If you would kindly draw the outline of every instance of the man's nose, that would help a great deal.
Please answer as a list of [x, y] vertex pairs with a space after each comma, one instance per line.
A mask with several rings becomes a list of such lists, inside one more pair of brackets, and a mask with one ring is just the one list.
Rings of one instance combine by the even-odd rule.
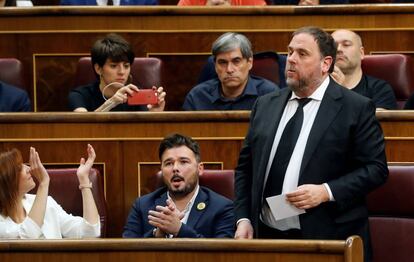
[[179, 163], [178, 162], [174, 162], [173, 169], [174, 170], [178, 170], [179, 166]]
[[291, 53], [293, 54], [288, 55], [287, 60], [286, 59], [287, 63], [294, 63], [295, 61], [295, 57], [296, 59], [295, 54], [296, 53]]
[[232, 64], [231, 62], [227, 64], [227, 66], [226, 71], [229, 72], [233, 72], [234, 71], [234, 67], [233, 62]]

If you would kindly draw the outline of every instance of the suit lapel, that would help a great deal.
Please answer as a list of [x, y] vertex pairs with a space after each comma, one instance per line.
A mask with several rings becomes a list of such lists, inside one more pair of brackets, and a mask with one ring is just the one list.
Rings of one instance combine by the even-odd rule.
[[154, 202], [154, 210], [157, 205], [162, 206], [166, 206], [167, 195], [167, 191], [166, 191], [158, 197]]
[[207, 195], [200, 186], [199, 191], [191, 210], [186, 224], [194, 229], [201, 216], [207, 209], [209, 204], [209, 200]]
[[[263, 122], [268, 124], [268, 128], [263, 131], [264, 133], [263, 137], [266, 137], [267, 139], [264, 146], [260, 164], [258, 172], [259, 176], [259, 181], [264, 181], [266, 169], [268, 162], [271, 149], [272, 148], [276, 132], [283, 113], [284, 109], [291, 94], [291, 90], [286, 89], [279, 92], [269, 99], [271, 99], [271, 105], [267, 108], [263, 109], [271, 111], [271, 113], [267, 112], [268, 113], [264, 112], [260, 115], [264, 116]], [[258, 192], [262, 192], [264, 188], [260, 188]], [[263, 182], [258, 184], [263, 187]]]
[[334, 82], [331, 78], [327, 89], [321, 102], [321, 104], [309, 135], [302, 162], [300, 172], [300, 176], [303, 172], [303, 171], [309, 162], [321, 139], [332, 122], [336, 117], [342, 106], [341, 100], [342, 94], [341, 87]]

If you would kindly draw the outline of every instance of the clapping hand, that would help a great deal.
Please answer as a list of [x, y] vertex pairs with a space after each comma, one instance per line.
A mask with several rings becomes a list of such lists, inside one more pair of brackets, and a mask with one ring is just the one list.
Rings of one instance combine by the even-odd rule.
[[81, 158], [80, 160], [80, 164], [77, 170], [77, 174], [80, 186], [81, 185], [86, 185], [90, 183], [89, 178], [89, 174], [92, 167], [94, 163], [96, 156], [94, 149], [90, 144], [87, 145], [87, 149], [88, 157], [86, 161], [85, 162], [85, 158]]
[[39, 183], [39, 185], [48, 185], [50, 180], [49, 176], [41, 161], [38, 153], [34, 147], [30, 147], [30, 157], [29, 161], [30, 167], [30, 171], [31, 175], [35, 177]]

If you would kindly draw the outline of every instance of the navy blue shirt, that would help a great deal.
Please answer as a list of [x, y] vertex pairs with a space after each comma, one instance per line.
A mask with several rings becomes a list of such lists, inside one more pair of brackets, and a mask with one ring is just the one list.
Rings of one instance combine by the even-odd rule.
[[17, 87], [7, 84], [3, 82], [0, 82], [0, 112], [26, 112], [31, 111], [31, 104], [27, 92]]
[[250, 110], [258, 97], [274, 91], [279, 88], [276, 84], [263, 78], [250, 75], [246, 86], [242, 94], [238, 97], [234, 99], [230, 99], [226, 98], [221, 95], [221, 81], [217, 78], [212, 79], [199, 84], [193, 88], [186, 97], [183, 107], [184, 110]]

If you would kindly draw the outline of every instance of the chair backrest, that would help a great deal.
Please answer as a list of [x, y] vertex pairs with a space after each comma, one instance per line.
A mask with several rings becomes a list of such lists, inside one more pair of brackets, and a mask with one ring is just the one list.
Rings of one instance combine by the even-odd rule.
[[264, 51], [266, 52], [262, 52], [256, 53], [254, 55], [253, 66], [251, 70], [251, 74], [259, 76], [269, 80], [279, 85], [280, 85], [280, 75], [279, 56], [276, 52], [268, 51]]
[[11, 85], [25, 89], [26, 85], [25, 87], [24, 81], [22, 64], [18, 59], [12, 58], [0, 58], [0, 81], [2, 81]]
[[[224, 196], [232, 200], [234, 199], [234, 170], [204, 170], [204, 172], [199, 175], [199, 184], [208, 188], [223, 196]], [[154, 183], [154, 189], [163, 186], [163, 184], [161, 172], [159, 172], [154, 175], [155, 176]]]
[[414, 241], [414, 199], [413, 195], [414, 189], [414, 165], [389, 165], [389, 176], [387, 182], [379, 188], [369, 194], [367, 200], [369, 214], [370, 230], [373, 250], [374, 262], [397, 261], [412, 261], [412, 249]]
[[397, 100], [397, 105], [399, 109], [403, 108], [406, 101], [414, 91], [414, 65], [411, 57], [403, 54], [386, 54], [382, 55], [367, 55], [362, 61], [362, 69], [365, 74], [387, 81], [392, 87]]
[[[50, 177], [49, 195], [53, 197], [56, 201], [68, 213], [78, 216], [82, 216], [83, 212], [82, 197], [81, 192], [78, 187], [79, 185], [78, 179], [76, 174], [77, 168], [63, 168], [61, 169], [48, 169], [47, 171]], [[92, 184], [92, 191], [97, 208], [100, 216], [101, 228], [101, 237], [106, 237], [107, 218], [106, 203], [104, 193], [103, 178], [99, 171], [93, 168], [89, 175], [90, 180]], [[30, 192], [31, 193], [36, 194], [37, 187]]]
[[[135, 58], [133, 63], [131, 67], [132, 83], [136, 85], [140, 88], [150, 88], [153, 86], [157, 86], [157, 87], [161, 85], [161, 77], [162, 61], [157, 58], [143, 58]], [[79, 59], [76, 72], [74, 87], [88, 84], [96, 81], [96, 76], [94, 72], [90, 57], [83, 57]]]

